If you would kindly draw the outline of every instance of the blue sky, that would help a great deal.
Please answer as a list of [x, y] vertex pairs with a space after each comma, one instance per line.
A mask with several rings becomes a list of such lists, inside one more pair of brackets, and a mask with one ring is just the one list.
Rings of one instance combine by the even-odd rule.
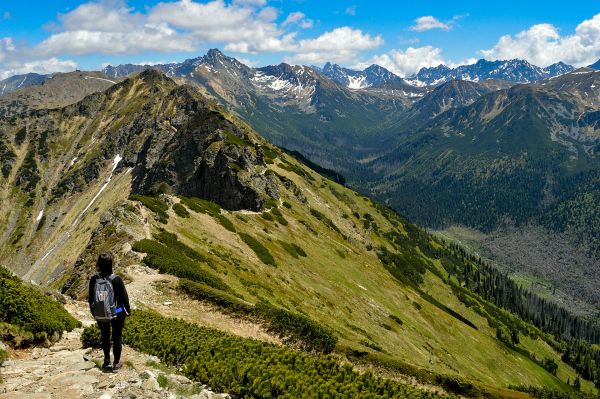
[[210, 48], [217, 47], [251, 65], [263, 65], [284, 62], [321, 65], [328, 60], [350, 67], [363, 67], [375, 62], [403, 76], [411, 75], [424, 65], [469, 63], [484, 57], [490, 59], [523, 58], [542, 67], [561, 60], [579, 66], [590, 64], [600, 58], [600, 1], [557, 2], [534, 2], [505, 0], [501, 2], [462, 1], [328, 1], [306, 0], [284, 1], [252, 0], [169, 0], [157, 1], [125, 0], [81, 1], [54, 0], [29, 2], [1, 2], [0, 7], [0, 78], [16, 73], [64, 71], [75, 69], [99, 69], [104, 64], [178, 61], [203, 54]]

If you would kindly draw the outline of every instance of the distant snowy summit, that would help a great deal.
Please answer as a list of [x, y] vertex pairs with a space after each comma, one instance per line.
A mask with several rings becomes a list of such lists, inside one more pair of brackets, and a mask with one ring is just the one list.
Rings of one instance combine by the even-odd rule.
[[340, 84], [352, 89], [361, 89], [371, 87], [375, 87], [401, 83], [404, 80], [381, 66], [374, 64], [361, 71], [345, 68], [336, 64], [326, 63], [320, 71], [326, 76]]
[[[544, 68], [533, 65], [526, 61], [517, 59], [502, 61], [490, 61], [482, 59], [470, 65], [462, 65], [455, 68], [451, 68], [442, 64], [436, 67], [423, 68], [416, 74], [404, 79], [382, 67], [374, 64], [363, 70], [355, 70], [343, 67], [336, 64], [326, 63], [323, 68], [317, 68], [321, 73], [340, 84], [352, 89], [364, 89], [374, 87], [399, 87], [407, 84], [418, 87], [435, 86], [454, 80], [461, 80], [478, 82], [490, 79], [500, 80], [515, 83], [529, 83], [562, 75], [573, 71], [574, 67], [561, 62], [556, 63]], [[600, 69], [600, 60], [596, 66]]]
[[517, 59], [500, 61], [490, 61], [481, 59], [474, 64], [468, 65], [462, 65], [455, 68], [450, 68], [442, 64], [436, 67], [423, 68], [416, 74], [406, 79], [407, 82], [416, 86], [425, 86], [438, 85], [453, 80], [462, 80], [479, 82], [484, 80], [493, 79], [502, 80], [517, 83], [529, 83], [558, 76], [573, 71], [575, 67], [559, 62], [543, 68], [533, 65], [526, 61]]

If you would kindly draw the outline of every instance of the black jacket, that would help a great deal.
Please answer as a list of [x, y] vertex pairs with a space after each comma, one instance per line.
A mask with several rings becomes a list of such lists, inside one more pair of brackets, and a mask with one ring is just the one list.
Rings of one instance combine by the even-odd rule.
[[[110, 280], [112, 283], [115, 297], [116, 307], [124, 307], [128, 315], [131, 314], [129, 301], [128, 294], [126, 290], [125, 285], [121, 277], [116, 275]], [[95, 295], [95, 285], [98, 275], [94, 275], [90, 280], [89, 287], [89, 291], [88, 302], [90, 306], [90, 310], [92, 309], [92, 305], [94, 301]]]

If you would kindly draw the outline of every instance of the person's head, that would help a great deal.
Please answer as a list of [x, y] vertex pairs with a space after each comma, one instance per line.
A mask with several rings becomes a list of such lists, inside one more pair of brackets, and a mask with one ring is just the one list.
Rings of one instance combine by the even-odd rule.
[[96, 266], [98, 271], [99, 272], [103, 275], [108, 275], [112, 274], [113, 270], [113, 254], [110, 252], [104, 252], [106, 253], [101, 253], [98, 258]]

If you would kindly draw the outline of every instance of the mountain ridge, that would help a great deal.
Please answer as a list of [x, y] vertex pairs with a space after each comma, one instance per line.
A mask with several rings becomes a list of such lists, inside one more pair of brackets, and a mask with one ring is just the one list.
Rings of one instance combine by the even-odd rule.
[[[322, 176], [263, 139], [250, 126], [190, 86], [183, 85], [155, 70], [146, 70], [63, 108], [33, 110], [17, 115], [14, 120], [0, 119], [3, 165], [11, 166], [0, 179], [1, 205], [10, 212], [1, 216], [0, 261], [11, 266], [21, 277], [57, 288], [76, 298], [83, 298], [97, 252], [110, 250], [119, 256], [120, 266], [145, 265], [179, 279], [179, 284], [161, 287], [175, 293], [187, 286], [187, 294], [230, 312], [260, 309], [264, 300], [285, 318], [318, 331], [323, 324], [337, 336], [336, 354], [353, 361], [395, 369], [429, 383], [498, 396], [511, 384], [542, 385], [569, 392], [566, 381], [577, 375], [554, 348], [553, 336], [489, 303], [506, 299], [476, 292], [477, 282], [506, 281], [473, 258], [464, 256], [384, 206]], [[581, 321], [573, 334], [558, 323], [550, 324], [559, 337], [587, 337], [592, 327]], [[557, 376], [546, 370], [532, 352], [557, 363]], [[152, 316], [142, 310], [136, 318], [136, 328], [143, 328], [143, 318]], [[283, 66], [270, 75], [286, 79], [280, 72], [299, 71]], [[338, 85], [329, 82], [318, 90], [338, 90]], [[545, 305], [549, 315], [560, 311], [556, 305]], [[156, 354], [163, 350], [158, 341], [149, 350]], [[208, 370], [215, 380], [222, 377], [217, 368]], [[510, 341], [510, 336], [522, 337], [522, 342]]]
[[575, 67], [559, 62], [543, 68], [537, 67], [524, 60], [516, 59], [500, 61], [490, 61], [483, 59], [479, 59], [476, 63], [468, 65], [462, 65], [452, 68], [442, 64], [436, 67], [424, 68], [412, 76], [407, 79], [407, 82], [417, 85], [435, 85], [446, 82], [453, 79], [476, 81], [476, 82], [488, 79], [497, 79], [504, 80], [516, 83], [529, 83], [561, 75], [573, 71]]

